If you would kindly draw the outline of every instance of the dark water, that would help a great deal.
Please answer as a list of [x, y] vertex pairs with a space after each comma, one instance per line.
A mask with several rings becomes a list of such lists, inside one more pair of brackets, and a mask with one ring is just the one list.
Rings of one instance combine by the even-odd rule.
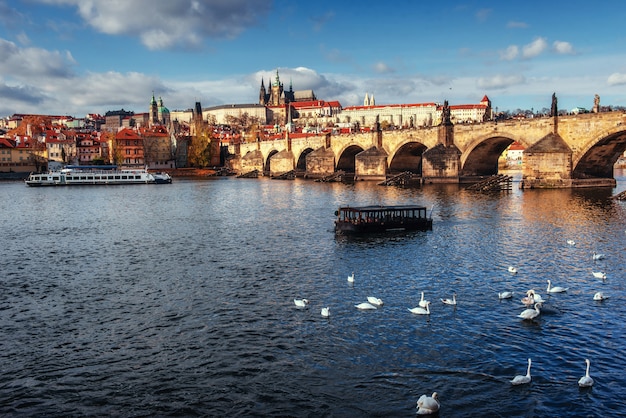
[[[454, 185], [427, 186], [422, 189], [387, 188], [363, 182], [353, 185], [260, 179], [176, 180], [172, 185], [31, 189], [20, 183], [0, 183], [2, 223], [0, 270], [0, 416], [312, 416], [414, 416], [419, 395], [439, 392], [442, 416], [599, 417], [626, 415], [626, 308], [624, 247], [626, 242], [626, 204], [609, 198], [626, 187], [620, 176], [617, 189], [528, 191], [491, 195], [468, 192]], [[341, 204], [397, 204], [418, 202], [434, 208], [434, 231], [363, 239], [337, 239], [332, 232], [333, 212]], [[546, 299], [545, 310], [536, 322], [520, 321], [521, 296], [532, 287]], [[417, 306], [422, 290], [432, 302], [430, 317], [413, 315], [406, 309]], [[525, 373], [528, 357], [533, 358], [532, 384], [513, 388], [508, 380]], [[375, 311], [359, 311], [353, 306], [371, 295], [382, 299], [385, 306]], [[590, 359], [594, 388], [580, 391], [576, 382], [584, 374], [586, 357]], [[548, 296], [546, 279], [569, 291]], [[295, 297], [310, 299], [309, 308], [299, 311], [292, 302]], [[448, 298], [456, 291], [458, 307], [443, 305], [438, 298]], [[505, 289], [515, 291], [514, 299], [499, 301], [497, 294]], [[601, 289], [611, 298], [595, 303], [591, 296]], [[592, 251], [606, 253], [606, 260], [592, 262]], [[609, 277], [603, 282], [590, 273], [603, 270]], [[320, 317], [323, 305], [331, 307], [330, 319]], [[518, 275], [507, 273], [509, 264], [518, 267]], [[346, 280], [353, 270], [356, 278], [353, 287]]]

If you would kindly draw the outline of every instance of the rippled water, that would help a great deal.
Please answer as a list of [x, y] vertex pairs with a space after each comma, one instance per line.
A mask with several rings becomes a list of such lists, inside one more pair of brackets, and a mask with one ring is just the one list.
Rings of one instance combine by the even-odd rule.
[[[514, 190], [506, 194], [489, 195], [468, 192], [455, 185], [428, 185], [421, 189], [388, 188], [362, 182], [352, 185], [262, 179], [176, 180], [172, 185], [31, 189], [20, 183], [0, 183], [3, 227], [0, 267], [0, 415], [10, 416], [414, 416], [417, 397], [438, 391], [442, 416], [616, 416], [626, 414], [625, 262], [622, 254], [626, 240], [626, 204], [609, 198], [626, 186], [621, 176], [616, 190]], [[417, 202], [434, 207], [434, 231], [356, 239], [336, 238], [332, 231], [334, 209], [343, 204], [396, 204]], [[549, 301], [536, 322], [520, 321], [521, 297], [531, 287]], [[525, 373], [528, 357], [533, 358], [532, 384], [513, 388], [508, 380]], [[422, 290], [432, 303], [430, 317], [413, 315], [406, 309], [417, 306]], [[584, 358], [590, 358], [594, 388], [580, 391], [576, 382], [585, 372]], [[359, 311], [353, 306], [371, 295], [381, 298], [385, 306], [375, 311]], [[565, 293], [548, 296], [546, 279], [570, 289]], [[298, 310], [292, 302], [296, 296], [311, 300], [308, 309]], [[450, 297], [457, 292], [458, 307], [443, 305], [438, 299]], [[498, 301], [497, 293], [504, 290], [515, 291], [514, 299]], [[592, 295], [600, 289], [611, 297], [603, 302], [593, 302]], [[597, 269], [608, 272], [604, 283], [590, 274]], [[592, 251], [606, 253], [606, 260], [592, 262]], [[323, 305], [331, 307], [330, 319], [320, 317]], [[353, 270], [356, 278], [353, 287], [346, 279]], [[519, 268], [515, 276], [507, 272], [509, 264]]]

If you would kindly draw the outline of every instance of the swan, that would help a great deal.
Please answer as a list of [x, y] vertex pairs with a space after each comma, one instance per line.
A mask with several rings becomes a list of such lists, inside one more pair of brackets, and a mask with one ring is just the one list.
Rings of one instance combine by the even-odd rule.
[[309, 303], [310, 302], [306, 299], [294, 299], [294, 304], [298, 307], [306, 307]]
[[523, 319], [524, 320], [532, 320], [539, 316], [540, 313], [541, 303], [535, 303], [533, 309], [526, 309], [519, 314], [518, 317]]
[[535, 295], [534, 290], [530, 289], [532, 290], [528, 290], [526, 294], [527, 296], [522, 298], [521, 301], [524, 305], [533, 305], [535, 302]]
[[324, 317], [329, 317], [330, 315], [330, 311], [329, 307], [325, 307], [321, 309], [321, 316]]
[[453, 293], [453, 295], [452, 299], [446, 298], [441, 300], [444, 304], [453, 305], [457, 305], [456, 297], [456, 293]]
[[576, 244], [574, 240], [570, 239], [568, 239], [567, 242], [568, 245], [574, 246]]
[[530, 373], [531, 367], [531, 360], [529, 357], [528, 362], [527, 375], [518, 375], [514, 377], [514, 379], [510, 381], [512, 385], [517, 385], [526, 384], [531, 382], [531, 377]]
[[408, 309], [411, 313], [419, 315], [430, 315], [429, 307], [430, 303], [428, 300], [426, 303], [426, 307], [424, 308], [421, 307], [409, 308]]
[[605, 255], [601, 253], [599, 253], [593, 252], [592, 257], [593, 260], [601, 260], [605, 258]]
[[590, 361], [589, 359], [585, 359], [586, 365], [586, 373], [584, 376], [579, 379], [578, 383], [579, 387], [590, 387], [594, 384], [594, 380], [590, 377], [589, 372], [590, 365]]
[[548, 286], [546, 291], [549, 293], [560, 293], [565, 292], [569, 289], [567, 288], [566, 288], [558, 286], [552, 287], [551, 282], [550, 280], [547, 280]]
[[596, 278], [602, 279], [606, 279], [607, 276], [606, 273], [599, 271], [601, 272], [592, 272], [593, 276]]
[[598, 301], [602, 301], [608, 298], [609, 297], [602, 292], [598, 292], [594, 294], [593, 299], [593, 300]]
[[377, 306], [381, 306], [383, 305], [383, 301], [379, 298], [374, 297], [372, 296], [368, 296], [367, 299], [370, 304]]
[[352, 272], [352, 274], [347, 277], [347, 281], [350, 283], [354, 283], [354, 272]]
[[421, 292], [421, 298], [419, 302], [419, 306], [423, 308], [425, 308], [428, 303], [430, 303], [429, 301], [424, 299], [424, 292]]
[[418, 407], [417, 414], [420, 415], [427, 415], [434, 414], [439, 411], [440, 405], [437, 392], [433, 392], [432, 396], [423, 395], [418, 399], [417, 404], [417, 409]]
[[515, 274], [517, 273], [517, 269], [515, 267], [511, 266], [510, 267], [509, 265], [508, 270], [511, 274]]
[[362, 310], [373, 310], [377, 309], [377, 307], [368, 302], [364, 302], [354, 306], [357, 307], [355, 308]]
[[537, 292], [533, 289], [531, 289], [530, 292], [532, 292], [532, 296], [534, 300], [535, 303], [539, 302], [540, 303], [546, 302], [545, 301], [540, 294], [536, 293]]
[[509, 291], [506, 291], [498, 293], [498, 298], [501, 299], [507, 299], [512, 298], [513, 294], [514, 293]]

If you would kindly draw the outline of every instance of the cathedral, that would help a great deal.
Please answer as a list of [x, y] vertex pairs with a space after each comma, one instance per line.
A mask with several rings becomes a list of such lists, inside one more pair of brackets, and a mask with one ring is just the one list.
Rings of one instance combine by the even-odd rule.
[[317, 100], [313, 91], [313, 90], [294, 91], [291, 82], [289, 86], [289, 90], [285, 90], [283, 84], [280, 80], [278, 70], [276, 70], [276, 77], [269, 87], [269, 92], [265, 86], [264, 81], [262, 78], [259, 96], [259, 104], [266, 106], [273, 107], [283, 106], [289, 103], [293, 102], [310, 101]]

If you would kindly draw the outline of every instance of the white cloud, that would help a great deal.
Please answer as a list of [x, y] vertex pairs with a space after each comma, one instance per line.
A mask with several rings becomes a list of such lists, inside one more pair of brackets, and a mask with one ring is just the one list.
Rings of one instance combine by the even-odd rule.
[[568, 42], [562, 41], [555, 41], [553, 44], [553, 49], [556, 53], [561, 54], [574, 54], [574, 50], [572, 45]]
[[503, 75], [496, 75], [490, 78], [482, 77], [477, 80], [477, 86], [482, 89], [502, 89], [517, 85], [524, 84], [526, 80], [524, 76], [520, 75], [511, 75], [507, 76]]
[[39, 48], [20, 48], [14, 43], [0, 38], [0, 56], [3, 58], [0, 61], [0, 73], [6, 77], [18, 80], [25, 80], [32, 77], [57, 78], [64, 78], [72, 76], [73, 72], [71, 67], [76, 64], [73, 58], [69, 52], [50, 51]]
[[546, 39], [539, 37], [532, 42], [526, 45], [522, 49], [522, 57], [526, 59], [533, 58], [541, 54], [546, 50], [548, 45]]
[[80, 16], [91, 26], [98, 31], [112, 35], [137, 36], [146, 47], [154, 50], [178, 47], [185, 48], [195, 48], [200, 47], [204, 38], [233, 38], [251, 26], [258, 24], [269, 10], [272, 3], [268, 0], [193, 0], [171, 1], [137, 0], [38, 0], [45, 3], [71, 5], [76, 7]]
[[381, 74], [392, 73], [394, 72], [393, 68], [389, 67], [386, 63], [379, 61], [380, 62], [376, 62], [373, 66], [373, 69], [376, 73]]
[[512, 21], [511, 21], [507, 23], [507, 28], [527, 28], [528, 26], [528, 24], [524, 22]]
[[609, 76], [607, 81], [608, 85], [613, 86], [618, 85], [622, 85], [626, 84], [626, 74], [622, 73], [614, 73]]
[[507, 49], [503, 51], [500, 51], [500, 59], [505, 60], [509, 61], [515, 59], [519, 54], [519, 47], [515, 45], [510, 45], [512, 46], [507, 47]]

